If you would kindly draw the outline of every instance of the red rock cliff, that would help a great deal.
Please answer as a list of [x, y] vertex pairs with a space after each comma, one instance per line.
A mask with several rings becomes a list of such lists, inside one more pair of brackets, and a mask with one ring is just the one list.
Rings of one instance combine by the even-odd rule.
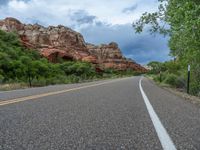
[[52, 62], [56, 62], [57, 58], [60, 57], [66, 60], [77, 60], [90, 62], [97, 65], [102, 68], [113, 68], [118, 70], [122, 70], [131, 69], [138, 71], [147, 71], [143, 67], [133, 61], [124, 58], [117, 44], [113, 42], [107, 45], [105, 44], [97, 46], [90, 44], [86, 44], [83, 37], [80, 33], [76, 32], [71, 29], [64, 26], [60, 25], [56, 27], [50, 26], [46, 28], [40, 25], [36, 24], [33, 25], [29, 24], [23, 24], [15, 18], [7, 18], [0, 21], [0, 29], [9, 32], [13, 31], [17, 32], [20, 38], [23, 45], [29, 48], [33, 48], [39, 51], [41, 55], [42, 55]]
[[119, 70], [122, 70], [133, 69], [133, 70], [145, 72], [147, 70], [140, 65], [134, 62], [133, 60], [125, 58], [122, 54], [120, 49], [119, 48], [117, 43], [113, 42], [112, 41], [109, 45], [103, 44], [98, 46], [91, 44], [87, 44], [87, 46], [89, 53], [97, 57], [97, 62], [99, 62], [100, 66], [103, 68], [111, 68]]

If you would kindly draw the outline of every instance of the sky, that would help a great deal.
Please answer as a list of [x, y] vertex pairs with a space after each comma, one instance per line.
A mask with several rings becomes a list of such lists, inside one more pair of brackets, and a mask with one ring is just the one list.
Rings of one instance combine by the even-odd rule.
[[132, 23], [138, 19], [145, 12], [153, 12], [157, 10], [158, 4], [158, 0], [102, 0], [98, 1], [92, 0], [0, 0], [0, 19], [3, 19], [7, 17], [13, 17], [18, 19], [24, 23], [29, 23], [33, 24], [36, 23], [40, 24], [44, 26], [54, 25], [55, 26], [61, 24], [71, 28], [79, 32], [83, 35], [86, 42], [96, 44], [100, 44], [104, 43], [107, 44], [113, 41], [117, 42], [122, 52], [126, 57], [131, 58], [137, 62], [142, 64], [146, 64], [151, 61], [165, 61], [170, 59], [169, 54], [168, 42], [168, 38], [161, 35], [152, 35], [146, 30], [140, 34], [136, 34], [132, 27]]

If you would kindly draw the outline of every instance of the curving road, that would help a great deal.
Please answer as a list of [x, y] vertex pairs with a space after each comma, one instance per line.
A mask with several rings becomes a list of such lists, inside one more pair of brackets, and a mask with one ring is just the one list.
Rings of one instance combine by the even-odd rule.
[[95, 149], [116, 150], [171, 150], [175, 149], [186, 150], [200, 150], [200, 107], [182, 99], [158, 87], [146, 78], [136, 77], [128, 78], [99, 81], [89, 83], [65, 85], [61, 85], [5, 92], [0, 92], [0, 150], [59, 150], [70, 149], [91, 150]]

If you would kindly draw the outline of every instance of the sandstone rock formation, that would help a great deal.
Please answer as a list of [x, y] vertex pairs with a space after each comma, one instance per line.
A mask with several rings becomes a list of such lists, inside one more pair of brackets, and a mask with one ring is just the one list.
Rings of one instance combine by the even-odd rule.
[[136, 63], [132, 60], [131, 59], [127, 59], [124, 57], [123, 56], [119, 48], [117, 43], [113, 42], [109, 43], [111, 44], [107, 44], [109, 45], [103, 44], [98, 46], [91, 44], [87, 44], [87, 46], [89, 53], [97, 57], [97, 60], [102, 68], [111, 68], [115, 69], [120, 70], [135, 69], [133, 70], [145, 72], [147, 70], [143, 68], [143, 67]]
[[37, 49], [40, 53], [42, 55], [52, 62], [56, 62], [59, 57], [65, 60], [74, 60], [85, 61], [90, 62], [103, 69], [107, 68], [111, 68], [119, 70], [133, 69], [133, 70], [145, 72], [146, 71], [143, 67], [131, 60], [127, 60], [122, 54], [117, 44], [113, 42], [108, 45], [104, 44], [97, 46], [91, 44], [87, 44], [84, 40], [83, 36], [79, 33], [74, 31], [71, 29], [64, 26], [60, 25], [56, 27], [52, 26], [47, 27], [47, 28], [37, 24], [32, 25], [30, 24], [23, 24], [15, 18], [7, 18], [0, 21], [0, 29], [9, 32], [16, 31], [19, 36], [23, 45], [29, 48]]

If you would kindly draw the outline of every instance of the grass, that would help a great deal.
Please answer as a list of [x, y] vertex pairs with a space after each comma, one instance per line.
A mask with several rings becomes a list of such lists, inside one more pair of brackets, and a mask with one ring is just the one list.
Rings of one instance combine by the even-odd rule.
[[[0, 91], [6, 91], [20, 89], [24, 89], [29, 88], [31, 87], [27, 84], [29, 83], [8, 83], [4, 84], [0, 84]], [[130, 75], [130, 74], [128, 75], [121, 75], [105, 76], [100, 78], [96, 78], [90, 79], [80, 80], [76, 82], [73, 82], [65, 83], [63, 84], [79, 83], [83, 83], [97, 81], [109, 79], [114, 79], [126, 77], [130, 77], [134, 75]], [[33, 87], [43, 87], [47, 85], [36, 85], [38, 84], [31, 86]], [[58, 84], [53, 84], [56, 85], [60, 85]]]
[[156, 75], [145, 75], [145, 77], [149, 78], [151, 80], [159, 86], [171, 92], [172, 93], [176, 94], [174, 95], [178, 95], [178, 96], [183, 98], [187, 100], [190, 100], [191, 102], [196, 104], [196, 103], [200, 104], [200, 97], [198, 96], [194, 96], [186, 93], [186, 89], [182, 88], [177, 88], [172, 85], [168, 84], [164, 82], [159, 82], [158, 80], [154, 80]]
[[24, 89], [28, 88], [28, 85], [25, 83], [9, 83], [5, 84], [0, 84], [0, 89], [1, 91], [5, 91], [19, 89]]

